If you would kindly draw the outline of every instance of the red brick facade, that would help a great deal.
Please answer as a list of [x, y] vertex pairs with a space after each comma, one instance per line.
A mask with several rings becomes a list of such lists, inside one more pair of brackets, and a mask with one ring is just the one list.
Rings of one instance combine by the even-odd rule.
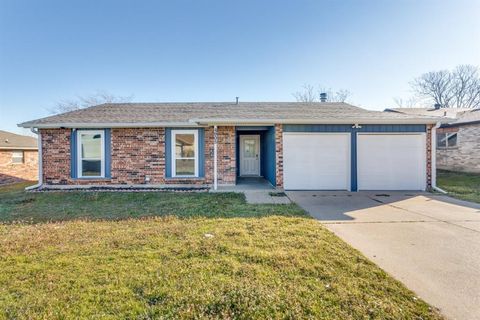
[[[71, 129], [41, 129], [41, 133], [43, 153], [43, 182], [50, 185], [85, 185], [89, 184], [96, 185], [119, 184], [145, 184], [147, 176], [150, 184], [213, 184], [213, 144], [214, 134], [213, 127], [207, 127], [205, 131], [205, 177], [199, 178], [166, 178], [165, 171], [165, 128], [135, 128], [111, 129], [111, 178], [97, 179], [71, 179], [70, 144]], [[235, 184], [236, 178], [235, 127], [218, 127], [218, 184]]]
[[[38, 154], [37, 150], [0, 150], [0, 185], [5, 184], [18, 182], [25, 181], [34, 181], [38, 180]], [[12, 159], [14, 151], [23, 152], [23, 163], [13, 163]]]
[[[148, 183], [157, 185], [170, 184], [200, 184], [212, 185], [214, 172], [214, 127], [206, 127], [205, 132], [205, 158], [204, 177], [198, 178], [166, 178], [165, 147], [165, 128], [145, 128], [111, 129], [111, 178], [105, 179], [72, 179], [70, 173], [70, 129], [41, 129], [43, 155], [43, 173], [44, 183], [52, 185], [79, 185], [92, 184], [96, 185], [115, 184], [145, 184], [148, 176]], [[236, 183], [236, 129], [232, 126], [218, 126], [218, 148], [217, 152], [218, 178], [218, 185], [231, 185]], [[275, 140], [276, 184], [277, 188], [283, 188], [283, 126], [278, 123], [275, 127]], [[432, 125], [428, 125], [426, 139], [426, 157], [427, 187], [431, 188], [432, 178]]]

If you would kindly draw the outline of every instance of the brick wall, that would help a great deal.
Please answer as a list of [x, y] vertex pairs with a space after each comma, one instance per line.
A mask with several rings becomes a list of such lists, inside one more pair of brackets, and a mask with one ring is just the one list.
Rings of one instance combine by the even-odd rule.
[[23, 151], [21, 150], [0, 150], [0, 185], [10, 183], [25, 181], [34, 181], [38, 180], [38, 152], [35, 150], [23, 150], [24, 159], [23, 163], [12, 163], [12, 157], [13, 151]]
[[279, 124], [278, 124], [276, 125], [275, 126], [275, 142], [276, 164], [276, 186], [278, 189], [282, 189], [284, 185], [283, 174], [283, 125]]
[[437, 133], [454, 132], [458, 132], [457, 139], [457, 146], [452, 148], [444, 149], [446, 148], [437, 148], [436, 157], [437, 155], [437, 168], [440, 169], [465, 172], [480, 173], [480, 124], [472, 124], [470, 125], [463, 125], [458, 127], [442, 128], [437, 129]]
[[[139, 128], [111, 129], [111, 179], [72, 179], [70, 173], [70, 129], [41, 129], [43, 155], [43, 174], [45, 183], [55, 185], [79, 185], [94, 184], [98, 185], [113, 184], [144, 184], [147, 176], [150, 180], [149, 184], [213, 184], [213, 127], [207, 127], [205, 131], [205, 178], [165, 178], [165, 128]], [[236, 180], [235, 127], [218, 127], [218, 184], [234, 184]]]
[[[236, 183], [236, 131], [234, 126], [220, 126], [218, 129], [218, 148], [217, 150], [218, 184], [230, 185]], [[213, 126], [205, 129], [205, 175], [207, 183], [212, 184], [213, 182], [214, 168], [214, 131]]]

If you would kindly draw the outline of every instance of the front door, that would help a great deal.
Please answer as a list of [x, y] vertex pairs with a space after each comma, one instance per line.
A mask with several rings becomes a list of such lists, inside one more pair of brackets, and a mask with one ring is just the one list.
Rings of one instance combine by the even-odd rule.
[[240, 135], [240, 176], [260, 176], [260, 135]]

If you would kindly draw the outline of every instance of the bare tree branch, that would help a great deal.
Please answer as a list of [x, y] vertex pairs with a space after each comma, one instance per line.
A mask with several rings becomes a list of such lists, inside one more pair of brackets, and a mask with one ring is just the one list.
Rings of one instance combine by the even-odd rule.
[[314, 86], [308, 84], [302, 85], [302, 90], [294, 93], [293, 94], [297, 102], [313, 102], [320, 101], [320, 93], [327, 93], [327, 102], [344, 102], [352, 96], [351, 92], [347, 90], [343, 89], [338, 90], [334, 91], [330, 88], [322, 87], [315, 91]]
[[57, 103], [53, 108], [49, 109], [50, 113], [54, 114], [67, 112], [85, 108], [105, 103], [113, 103], [130, 102], [133, 98], [133, 96], [116, 96], [107, 92], [99, 91], [93, 94], [85, 96], [78, 96], [74, 99], [62, 100]]
[[401, 97], [396, 97], [394, 98], [393, 99], [395, 104], [400, 108], [415, 108], [419, 100], [415, 97], [410, 97], [406, 99], [400, 98]]
[[317, 101], [317, 99], [314, 88], [313, 86], [308, 84], [304, 84], [301, 91], [296, 91], [298, 92], [293, 93], [293, 95], [297, 101], [298, 102], [313, 102]]
[[473, 108], [480, 107], [480, 73], [478, 67], [470, 65], [459, 65], [453, 71], [445, 70], [425, 73], [416, 79], [411, 83], [412, 88], [418, 97], [426, 99], [433, 104], [439, 104], [444, 108]]

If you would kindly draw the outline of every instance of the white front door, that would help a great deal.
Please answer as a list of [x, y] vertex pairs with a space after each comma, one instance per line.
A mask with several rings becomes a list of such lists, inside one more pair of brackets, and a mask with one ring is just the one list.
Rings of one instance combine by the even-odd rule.
[[260, 135], [240, 135], [240, 176], [260, 176]]

